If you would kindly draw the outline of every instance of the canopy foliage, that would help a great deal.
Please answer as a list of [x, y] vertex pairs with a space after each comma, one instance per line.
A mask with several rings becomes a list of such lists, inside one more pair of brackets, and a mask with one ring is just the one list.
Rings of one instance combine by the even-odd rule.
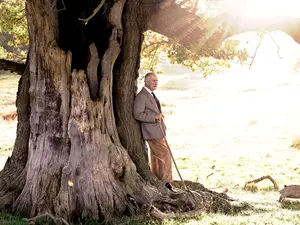
[[25, 12], [25, 0], [6, 0], [0, 2], [0, 15], [1, 13], [0, 22], [0, 58], [2, 58], [19, 62], [24, 62], [26, 58], [28, 49], [28, 42], [29, 44], [28, 36], [26, 19]]
[[149, 71], [161, 72], [157, 66], [161, 61], [167, 60], [173, 64], [180, 64], [185, 67], [193, 71], [202, 71], [204, 77], [220, 71], [225, 67], [230, 68], [230, 61], [235, 61], [242, 63], [247, 60], [249, 55], [247, 49], [243, 48], [244, 49], [239, 48], [240, 43], [238, 40], [230, 39], [225, 40], [219, 48], [215, 46], [211, 46], [207, 45], [206, 47], [201, 49], [202, 51], [198, 54], [192, 52], [176, 42], [176, 41], [164, 36], [151, 31], [147, 31], [145, 35], [145, 39], [141, 53], [142, 57], [142, 68]]
[[[225, 40], [220, 47], [216, 44], [214, 47], [214, 42], [209, 41], [201, 51], [197, 54], [196, 54], [179, 44], [174, 40], [160, 34], [148, 30], [144, 35], [145, 37], [141, 54], [141, 68], [147, 71], [154, 71], [159, 73], [164, 72], [157, 68], [158, 64], [166, 60], [173, 64], [180, 64], [188, 68], [193, 71], [202, 71], [204, 76], [210, 75], [221, 70], [225, 67], [230, 67], [230, 60], [234, 60], [242, 63], [248, 59], [248, 53], [246, 49], [239, 49], [239, 40]], [[0, 58], [20, 62], [25, 62], [28, 49], [28, 36], [25, 11], [25, 0], [7, 0], [0, 3], [0, 11], [1, 15], [0, 22]], [[202, 10], [206, 9], [205, 13], [198, 16], [204, 17], [212, 12], [210, 9], [219, 4], [204, 0], [200, 6], [198, 1], [187, 1], [183, 6], [190, 8], [198, 8]]]

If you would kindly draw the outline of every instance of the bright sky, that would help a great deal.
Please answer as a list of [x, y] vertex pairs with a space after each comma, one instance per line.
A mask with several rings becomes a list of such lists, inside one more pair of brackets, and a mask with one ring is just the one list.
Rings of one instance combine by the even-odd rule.
[[[270, 72], [282, 73], [283, 71], [288, 72], [292, 71], [296, 62], [299, 61], [300, 55], [300, 45], [293, 40], [290, 36], [280, 31], [276, 31], [271, 33], [263, 38], [262, 42], [260, 46], [257, 50], [257, 54], [254, 60], [253, 69], [257, 69], [266, 70]], [[260, 39], [256, 32], [249, 32], [233, 37], [239, 39], [241, 43], [241, 46], [247, 48], [251, 56], [253, 56]]]
[[250, 17], [266, 17], [281, 16], [300, 17], [299, 9], [300, 9], [300, 0], [228, 0], [224, 2], [222, 8], [225, 11], [230, 12], [234, 14], [239, 15]]
[[[281, 32], [277, 31], [271, 33], [272, 37], [268, 35], [265, 36], [258, 50], [254, 61], [253, 70], [257, 69], [264, 73], [273, 73], [284, 74], [293, 70], [295, 63], [300, 57], [300, 45], [295, 42], [291, 37]], [[222, 10], [244, 18], [250, 17], [269, 18], [278, 16], [295, 17], [300, 18], [300, 0], [225, 0], [222, 4]], [[259, 42], [259, 38], [255, 32], [250, 32], [237, 36], [240, 41], [249, 44], [244, 45], [251, 53], [252, 56], [256, 47]]]
[[[274, 17], [281, 16], [295, 18], [300, 18], [300, 0], [208, 0], [199, 0], [199, 13], [209, 13], [213, 15], [217, 15], [226, 12], [241, 18], [241, 20], [249, 18], [262, 18], [265, 20], [271, 19]], [[300, 61], [300, 44], [296, 43], [291, 37], [284, 33], [279, 31], [276, 31], [264, 37], [255, 57], [254, 63], [251, 68], [251, 71], [255, 71], [254, 73], [272, 74], [273, 77], [275, 74], [282, 75], [293, 72], [295, 67], [296, 62]], [[243, 47], [247, 48], [251, 56], [253, 56], [260, 39], [256, 32], [247, 32], [232, 38], [240, 40]]]

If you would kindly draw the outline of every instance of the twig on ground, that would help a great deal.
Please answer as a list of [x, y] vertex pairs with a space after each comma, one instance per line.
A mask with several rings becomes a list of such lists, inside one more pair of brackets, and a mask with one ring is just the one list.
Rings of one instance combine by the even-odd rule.
[[268, 176], [263, 176], [259, 178], [255, 179], [251, 181], [246, 182], [245, 185], [246, 186], [249, 184], [253, 183], [257, 183], [263, 180], [268, 179], [273, 183], [274, 187], [275, 190], [279, 190], [279, 188], [276, 182], [271, 176], [267, 175]]
[[205, 177], [208, 178], [214, 174], [212, 173], [210, 173], [210, 174]]

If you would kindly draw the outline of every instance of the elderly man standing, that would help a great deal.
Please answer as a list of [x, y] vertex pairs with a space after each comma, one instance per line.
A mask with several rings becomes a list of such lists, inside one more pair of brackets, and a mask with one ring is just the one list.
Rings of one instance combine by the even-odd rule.
[[161, 110], [161, 106], [159, 101], [153, 92], [157, 88], [158, 82], [157, 76], [153, 73], [147, 73], [145, 76], [145, 85], [137, 95], [134, 102], [134, 118], [141, 122], [141, 127], [143, 138], [147, 141], [150, 148], [150, 153], [151, 169], [154, 174], [161, 180], [166, 182], [166, 187], [173, 191], [174, 191], [171, 185], [172, 179], [172, 166], [171, 155], [165, 138], [166, 134], [166, 128], [165, 124], [163, 120], [164, 117]]

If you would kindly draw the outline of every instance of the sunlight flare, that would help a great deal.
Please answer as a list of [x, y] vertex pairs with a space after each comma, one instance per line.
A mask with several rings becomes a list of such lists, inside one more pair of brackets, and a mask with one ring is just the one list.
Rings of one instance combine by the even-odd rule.
[[246, 0], [229, 0], [225, 1], [223, 9], [228, 12], [234, 14], [238, 16], [249, 17], [262, 18], [278, 16], [299, 17], [300, 1], [296, 0], [254, 0], [250, 1]]

